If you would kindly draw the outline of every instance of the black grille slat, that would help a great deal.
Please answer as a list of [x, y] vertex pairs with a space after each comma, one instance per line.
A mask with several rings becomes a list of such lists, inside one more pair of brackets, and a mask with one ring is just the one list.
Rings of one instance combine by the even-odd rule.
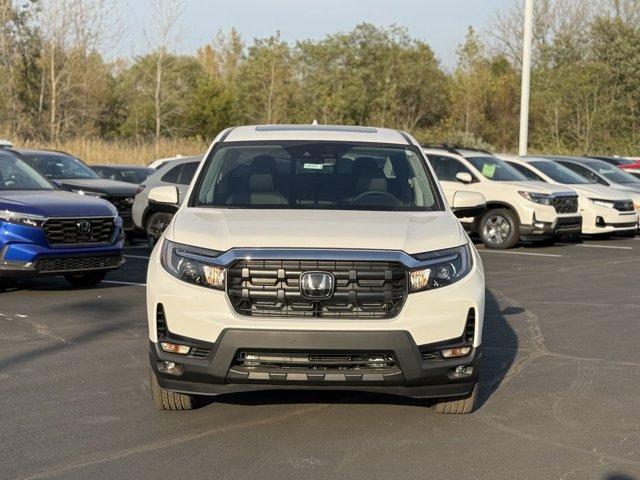
[[566, 213], [576, 213], [578, 210], [578, 196], [561, 196], [553, 199], [553, 205], [557, 213], [565, 214]]
[[85, 271], [116, 268], [121, 264], [122, 256], [83, 256], [81, 257], [67, 256], [65, 257], [43, 257], [36, 261], [35, 270], [41, 273], [57, 273]]
[[[402, 265], [396, 262], [281, 260], [239, 260], [227, 269], [227, 293], [236, 312], [242, 315], [257, 316], [290, 316], [336, 318], [389, 318], [397, 315], [403, 305], [407, 292], [407, 273]], [[330, 298], [318, 300], [305, 298], [299, 291], [299, 276], [306, 271], [324, 271], [332, 273], [336, 280], [335, 291]]]
[[[66, 245], [93, 244], [107, 244], [111, 243], [112, 238], [115, 226], [115, 219], [112, 217], [102, 217], [100, 218], [62, 218], [50, 219], [46, 221], [43, 227], [47, 240], [51, 246]], [[91, 228], [87, 231], [82, 229], [80, 224], [84, 222], [89, 222]]]

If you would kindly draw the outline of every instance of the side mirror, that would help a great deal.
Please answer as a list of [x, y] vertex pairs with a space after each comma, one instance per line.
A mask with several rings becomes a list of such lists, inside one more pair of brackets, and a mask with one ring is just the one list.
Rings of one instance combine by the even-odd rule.
[[451, 205], [454, 215], [459, 218], [474, 217], [481, 215], [486, 211], [486, 198], [481, 194], [476, 192], [464, 191], [457, 191], [454, 195], [452, 205]]
[[472, 176], [469, 172], [458, 172], [455, 177], [460, 182], [466, 184], [472, 183], [474, 180]]
[[179, 202], [179, 194], [178, 189], [174, 186], [168, 185], [170, 186], [160, 186], [152, 188], [149, 192], [148, 197], [149, 201], [157, 203], [166, 205], [177, 206]]
[[50, 181], [57, 189], [61, 189], [63, 188], [62, 184], [58, 180], [52, 179], [50, 179]]

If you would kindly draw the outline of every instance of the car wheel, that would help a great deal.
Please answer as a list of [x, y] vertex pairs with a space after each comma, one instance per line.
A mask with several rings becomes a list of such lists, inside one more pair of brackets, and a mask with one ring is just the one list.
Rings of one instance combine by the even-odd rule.
[[151, 394], [154, 406], [159, 410], [190, 410], [196, 407], [196, 396], [192, 395], [175, 392], [162, 388], [158, 383], [155, 374], [150, 369], [149, 373], [150, 377], [150, 384]]
[[74, 286], [81, 287], [89, 287], [98, 285], [105, 277], [107, 272], [87, 272], [89, 273], [73, 274], [68, 274], [64, 276], [67, 281]]
[[438, 400], [434, 407], [436, 413], [449, 414], [467, 414], [473, 412], [477, 397], [478, 385], [476, 382], [472, 391], [467, 397], [449, 397]]
[[167, 227], [172, 219], [172, 215], [162, 212], [155, 212], [149, 216], [146, 226], [146, 232], [147, 242], [150, 248], [153, 249], [164, 231]]
[[482, 242], [487, 248], [502, 249], [506, 249], [511, 248], [516, 245], [519, 239], [518, 222], [515, 213], [507, 209], [493, 209], [485, 213], [481, 218], [479, 224], [479, 234]]

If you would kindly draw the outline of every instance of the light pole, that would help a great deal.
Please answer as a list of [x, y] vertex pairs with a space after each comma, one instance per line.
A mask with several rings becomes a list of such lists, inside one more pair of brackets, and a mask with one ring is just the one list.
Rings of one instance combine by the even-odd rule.
[[530, 87], [531, 54], [532, 44], [533, 12], [533, 0], [525, 0], [524, 36], [523, 41], [522, 72], [521, 98], [520, 119], [519, 146], [519, 155], [523, 156], [527, 154], [528, 144], [529, 109]]

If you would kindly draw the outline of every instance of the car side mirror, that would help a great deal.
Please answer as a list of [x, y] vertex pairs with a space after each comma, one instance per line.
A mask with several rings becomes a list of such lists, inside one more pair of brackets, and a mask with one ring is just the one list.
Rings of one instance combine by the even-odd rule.
[[464, 184], [468, 184], [473, 182], [474, 179], [473, 179], [472, 175], [468, 172], [458, 172], [455, 177], [460, 182]]
[[149, 192], [148, 197], [149, 201], [157, 203], [166, 205], [177, 206], [179, 202], [179, 194], [178, 189], [174, 186], [170, 185], [168, 186], [160, 186], [152, 188]]
[[62, 189], [63, 188], [62, 183], [54, 179], [50, 179], [50, 181], [53, 185], [54, 187], [58, 189]]
[[464, 191], [457, 191], [454, 195], [451, 207], [455, 216], [459, 218], [476, 217], [483, 214], [486, 209], [486, 198], [481, 194], [476, 192]]

